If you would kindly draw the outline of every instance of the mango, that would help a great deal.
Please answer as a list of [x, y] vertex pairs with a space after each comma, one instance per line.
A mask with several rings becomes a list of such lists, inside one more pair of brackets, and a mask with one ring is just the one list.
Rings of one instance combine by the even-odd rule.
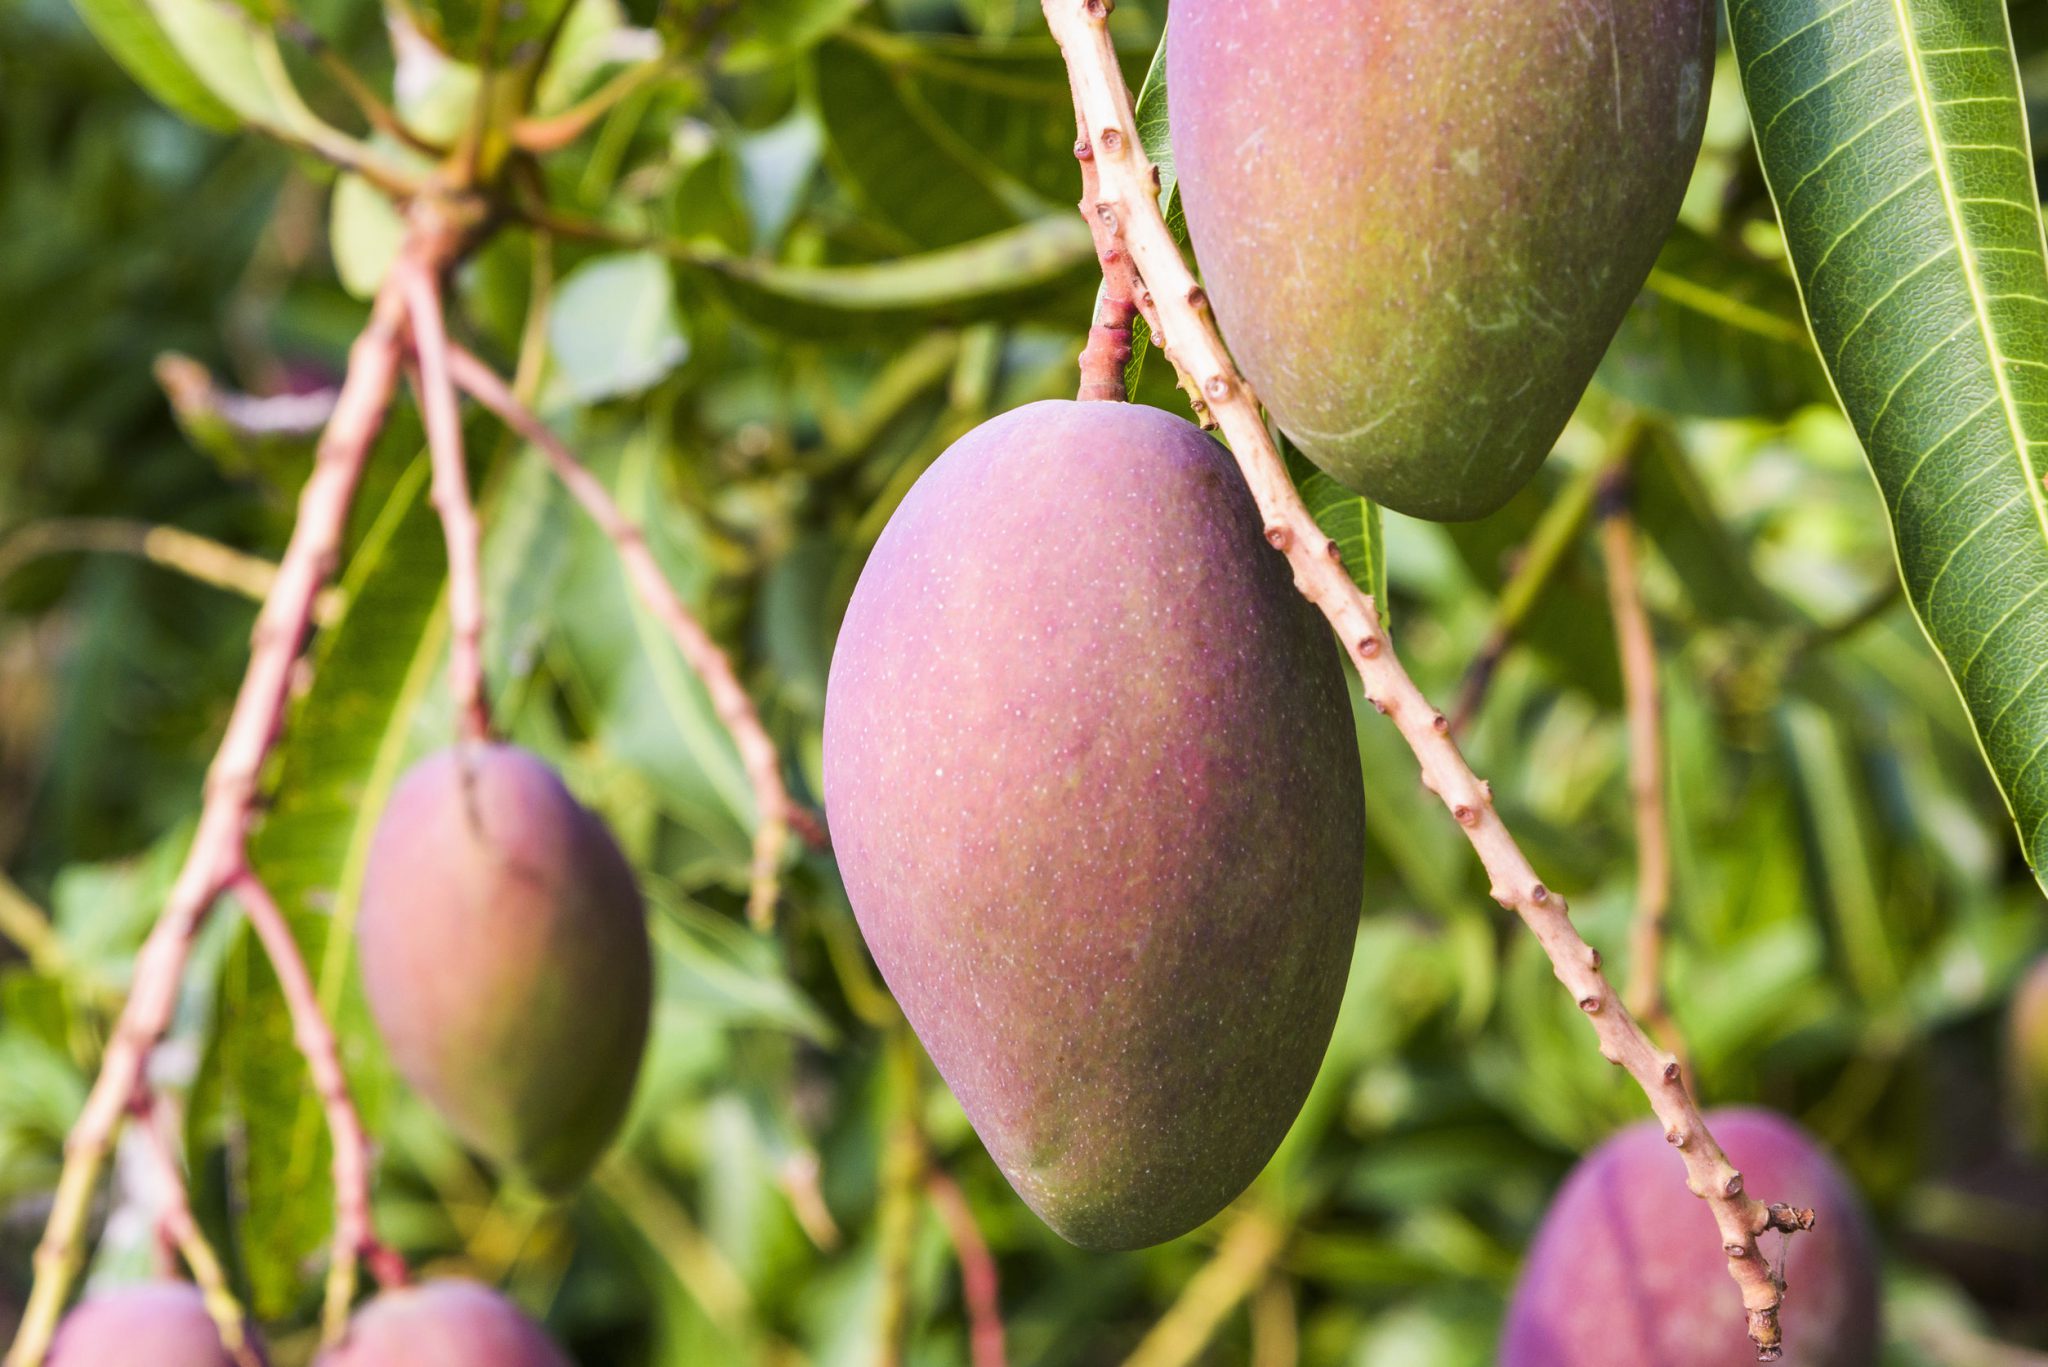
[[363, 982], [374, 1020], [398, 1071], [475, 1151], [546, 1194], [562, 1195], [585, 1177], [627, 1112], [647, 1036], [652, 994], [651, 952], [635, 875], [601, 820], [577, 802], [546, 762], [517, 747], [495, 744], [458, 746], [428, 757], [402, 778], [379, 822], [369, 857], [358, 927]]
[[138, 1284], [88, 1296], [66, 1315], [55, 1334], [47, 1359], [48, 1367], [236, 1367], [196, 1287], [188, 1283], [165, 1281]]
[[863, 937], [919, 1038], [1013, 1188], [1059, 1235], [1090, 1249], [1132, 1248], [1174, 1238], [1213, 1216], [1255, 1177], [1288, 1129], [1328, 1047], [1362, 898], [1363, 794], [1353, 723], [1337, 650], [1322, 620], [1298, 595], [1227, 452], [1192, 425], [1155, 409], [1116, 403], [1039, 402], [990, 420], [955, 443], [919, 480], [886, 528], [856, 584], [830, 667], [824, 729], [824, 791], [839, 864]]
[[520, 1310], [497, 1292], [472, 1281], [450, 1278], [378, 1294], [354, 1315], [345, 1339], [316, 1358], [314, 1367], [573, 1367], [568, 1357]]
[[1499, 508], [1532, 477], [1574, 409], [1673, 223], [1700, 144], [1714, 55], [1715, 5], [1709, 0], [1523, 0], [1513, 5], [1460, 0], [1175, 0], [1168, 14], [1167, 63], [1171, 141], [1189, 233], [1222, 334], [1277, 423], [1316, 464], [1349, 487], [1401, 512], [1438, 520], [1471, 520]]
[[[1687, 1189], [1681, 1165], [1657, 1123], [1644, 1121], [1615, 1135], [1576, 1166], [1549, 1209], [1526, 1255], [1508, 1315], [1498, 1367], [1748, 1367], [1757, 1357], [1711, 1211]], [[1736, 1107], [1707, 1113], [1708, 1127], [1758, 1198], [1817, 1210], [1816, 1227], [1791, 1238], [1784, 1268], [1788, 1288], [1781, 1319], [1786, 1367], [1871, 1367], [1879, 1353], [1878, 1247], [1858, 1194], [1817, 1142], [1796, 1124], [1772, 1111]], [[1766, 1235], [1760, 1246], [1775, 1265], [1781, 1251], [1779, 1235]]]

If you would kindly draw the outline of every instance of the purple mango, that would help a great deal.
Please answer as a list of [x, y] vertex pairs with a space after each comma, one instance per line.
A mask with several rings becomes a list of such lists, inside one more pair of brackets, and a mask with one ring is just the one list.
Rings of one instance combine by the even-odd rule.
[[[1511, 1304], [1499, 1362], [1504, 1367], [1745, 1367], [1755, 1362], [1738, 1288], [1730, 1277], [1712, 1213], [1686, 1186], [1682, 1166], [1656, 1123], [1644, 1121], [1614, 1136], [1577, 1165], [1551, 1206], [1527, 1255]], [[1878, 1249], [1855, 1189], [1811, 1136], [1778, 1114], [1753, 1108], [1708, 1112], [1707, 1126], [1742, 1175], [1746, 1189], [1767, 1200], [1816, 1209], [1817, 1226], [1790, 1239], [1782, 1320], [1786, 1367], [1870, 1367], [1879, 1354]], [[1765, 1237], [1764, 1253], [1778, 1257], [1778, 1236]]]
[[447, 1279], [378, 1294], [353, 1316], [345, 1339], [316, 1358], [315, 1367], [573, 1367], [568, 1357], [517, 1307], [495, 1291], [469, 1280]]
[[575, 800], [552, 769], [534, 755], [508, 745], [468, 745], [444, 750], [422, 761], [400, 781], [380, 821], [370, 855], [358, 928], [363, 982], [374, 1018], [397, 1068], [468, 1145], [546, 1193], [561, 1194], [583, 1179], [614, 1134], [629, 1105], [648, 1031], [652, 990], [651, 951], [634, 874], [602, 821]]
[[916, 484], [880, 538], [853, 594], [830, 669], [824, 733], [825, 796], [841, 870], [866, 943], [917, 1034], [1013, 1187], [1054, 1230], [1083, 1247], [1130, 1248], [1168, 1240], [1206, 1221], [1251, 1182], [1286, 1132], [1323, 1058], [1345, 980], [1362, 896], [1363, 796], [1352, 719], [1336, 647], [1321, 617], [1299, 597], [1227, 452], [1192, 425], [1155, 409], [1115, 403], [1039, 402], [991, 420], [955, 443]]
[[197, 1287], [187, 1283], [166, 1281], [133, 1285], [86, 1297], [63, 1319], [50, 1348], [47, 1367], [239, 1367], [226, 1347]]

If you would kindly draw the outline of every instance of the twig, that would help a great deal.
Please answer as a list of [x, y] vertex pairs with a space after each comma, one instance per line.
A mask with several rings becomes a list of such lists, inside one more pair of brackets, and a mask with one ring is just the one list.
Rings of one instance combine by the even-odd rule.
[[1108, 29], [1106, 0], [1043, 0], [1044, 11], [1082, 99], [1102, 182], [1096, 214], [1117, 228], [1159, 315], [1159, 335], [1187, 387], [1200, 394], [1226, 435], [1263, 517], [1268, 540], [1288, 557], [1299, 591], [1327, 616], [1358, 669], [1366, 694], [1398, 727], [1421, 766], [1423, 786], [1443, 800], [1490, 874], [1493, 898], [1518, 914], [1543, 946], [1556, 974], [1587, 1016], [1608, 1059], [1627, 1070], [1642, 1088], [1686, 1167], [1690, 1189], [1708, 1200], [1762, 1360], [1780, 1357], [1778, 1315], [1783, 1293], [1757, 1243], [1762, 1231], [1810, 1228], [1813, 1212], [1763, 1204], [1745, 1193], [1741, 1177], [1714, 1141], [1686, 1089], [1675, 1057], [1655, 1048], [1600, 972], [1600, 957], [1573, 928], [1565, 902], [1542, 883], [1498, 814], [1489, 787], [1472, 773], [1449, 734], [1448, 721], [1430, 705], [1395, 657], [1371, 599], [1359, 591], [1344, 569], [1337, 545], [1321, 532], [1294, 489], [1263, 422], [1256, 398], [1230, 362], [1153, 194], [1155, 174], [1134, 135], [1135, 119]]
[[449, 366], [449, 349], [438, 279], [432, 271], [403, 263], [396, 269], [405, 299], [417, 365], [418, 395], [428, 440], [432, 473], [431, 497], [443, 528], [448, 563], [451, 635], [450, 680], [462, 736], [469, 741], [486, 741], [491, 729], [482, 662], [484, 618], [480, 565], [481, 532], [471, 499], [464, 453], [459, 404]]
[[970, 1354], [973, 1367], [1005, 1367], [1007, 1359], [1004, 1325], [1001, 1319], [998, 1270], [970, 1206], [958, 1183], [936, 1163], [928, 1166], [925, 1181], [928, 1196], [947, 1231], [961, 1269], [963, 1298], [970, 1327]]
[[70, 971], [69, 957], [48, 916], [4, 871], [0, 871], [0, 937], [16, 945], [36, 973], [62, 980]]
[[543, 454], [561, 481], [612, 542], [628, 578], [644, 605], [667, 629], [680, 652], [705, 685], [718, 716], [734, 740], [747, 774], [758, 810], [752, 864], [748, 917], [757, 930], [771, 927], [778, 894], [780, 867], [795, 807], [782, 778], [780, 756], [726, 656], [666, 578], [650, 550], [641, 526], [625, 515], [602, 483], [579, 463], [559, 437], [516, 398], [491, 368], [459, 346], [450, 347], [450, 366], [454, 381]]
[[197, 1223], [190, 1206], [186, 1181], [176, 1152], [162, 1129], [152, 1093], [146, 1087], [138, 1091], [130, 1108], [141, 1142], [140, 1147], [156, 1177], [161, 1205], [156, 1217], [161, 1231], [178, 1250], [202, 1294], [207, 1309], [219, 1331], [222, 1345], [239, 1367], [263, 1367], [263, 1357], [251, 1339], [246, 1311], [231, 1289], [219, 1257]]
[[21, 527], [0, 544], [0, 580], [4, 580], [29, 562], [53, 554], [86, 552], [132, 555], [216, 588], [261, 602], [271, 590], [277, 574], [277, 565], [208, 538], [170, 526], [112, 517], [51, 518]]
[[1079, 209], [1089, 225], [1103, 279], [1087, 341], [1079, 359], [1080, 380], [1079, 401], [1121, 401], [1126, 400], [1125, 369], [1130, 359], [1132, 319], [1138, 314], [1141, 283], [1115, 231], [1113, 219], [1106, 220], [1093, 208], [1099, 198], [1099, 177], [1078, 87], [1074, 91], [1077, 135], [1074, 151], [1083, 180]]
[[367, 1260], [381, 1286], [403, 1285], [408, 1277], [402, 1258], [377, 1240], [373, 1231], [369, 1191], [371, 1172], [368, 1141], [348, 1088], [335, 1035], [320, 1006], [317, 991], [289, 925], [268, 889], [253, 872], [243, 870], [229, 886], [274, 970], [293, 1025], [295, 1042], [306, 1061], [330, 1131], [336, 1217], [323, 1311], [323, 1340], [332, 1343], [342, 1332], [354, 1301], [357, 1260]]
[[321, 430], [331, 416], [337, 394], [327, 387], [313, 392], [259, 396], [241, 393], [219, 383], [202, 363], [179, 353], [166, 351], [157, 356], [152, 372], [180, 418], [188, 423], [218, 421], [237, 434], [259, 438], [312, 436]]
[[1497, 600], [1494, 622], [1478, 654], [1468, 667], [1450, 716], [1453, 735], [1462, 734], [1479, 712], [1500, 663], [1578, 540], [1592, 507], [1600, 470], [1595, 464], [1574, 476], [1542, 514]]
[[445, 151], [410, 127], [319, 31], [282, 0], [273, 0], [267, 7], [273, 26], [315, 60], [374, 129], [429, 157], [438, 156]]
[[665, 72], [671, 61], [666, 55], [635, 65], [617, 73], [599, 89], [566, 110], [550, 116], [522, 118], [513, 125], [511, 136], [514, 145], [528, 152], [542, 154], [558, 151], [574, 142], [619, 102]]
[[1144, 1337], [1123, 1367], [1182, 1367], [1197, 1360], [1231, 1313], [1262, 1284], [1287, 1241], [1287, 1227], [1267, 1213], [1253, 1208], [1240, 1215], [1224, 1234], [1209, 1262], [1191, 1277], [1172, 1306]]
[[[298, 520], [253, 633], [251, 659], [208, 778], [196, 835], [164, 909], [137, 957], [130, 996], [108, 1042], [97, 1079], [66, 1143], [66, 1156], [35, 1263], [35, 1282], [6, 1367], [40, 1367], [82, 1258], [82, 1231], [113, 1136], [143, 1080], [145, 1059], [171, 1022], [191, 941], [210, 906], [245, 865], [245, 842], [265, 759], [282, 725], [295, 668], [321, 589], [339, 558], [349, 506], [399, 377], [402, 307], [395, 291], [387, 286], [351, 352], [348, 375], [300, 499]], [[433, 240], [422, 238], [406, 251], [434, 251]]]
[[1629, 972], [1623, 995], [1628, 1008], [1679, 1061], [1684, 1076], [1693, 1079], [1683, 1037], [1670, 1011], [1663, 980], [1663, 955], [1671, 889], [1671, 863], [1663, 773], [1663, 738], [1655, 643], [1641, 591], [1636, 526], [1631, 512], [1633, 463], [1642, 439], [1634, 432], [1624, 436], [1601, 476], [1599, 493], [1600, 541], [1622, 675], [1629, 748], [1629, 785], [1634, 818], [1638, 869]]

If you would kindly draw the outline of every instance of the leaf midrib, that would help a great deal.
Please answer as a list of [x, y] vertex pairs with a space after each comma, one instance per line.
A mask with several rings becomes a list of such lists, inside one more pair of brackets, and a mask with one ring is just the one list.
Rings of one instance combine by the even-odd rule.
[[[2031, 460], [2030, 445], [2006, 371], [2006, 362], [1988, 311], [1988, 302], [1973, 243], [1962, 220], [1960, 203], [1936, 118], [1918, 41], [1905, 0], [1890, 0], [1902, 51], [1913, 86], [1915, 106], [1928, 142], [1945, 213], [1954, 236], [1973, 311], [1997, 387], [2000, 403], [2044, 542], [2048, 544], [2048, 503], [2044, 503], [2044, 488]], [[2048, 231], [2042, 237], [2044, 261], [2048, 261]]]

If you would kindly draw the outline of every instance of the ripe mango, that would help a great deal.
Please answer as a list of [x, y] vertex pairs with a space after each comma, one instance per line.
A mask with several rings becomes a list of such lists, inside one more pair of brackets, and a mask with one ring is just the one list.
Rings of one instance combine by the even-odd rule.
[[1192, 425], [1155, 409], [1116, 403], [1038, 402], [989, 421], [956, 442], [916, 484], [881, 536], [853, 594], [830, 669], [824, 731], [825, 796], [839, 864], [866, 943], [924, 1046], [1016, 1191], [1057, 1233], [1087, 1248], [1133, 1248], [1173, 1238], [1206, 1221], [1250, 1183], [1286, 1133], [1324, 1056], [1346, 976], [1362, 891], [1363, 796], [1353, 724], [1337, 650], [1323, 621], [1294, 591], [1286, 562], [1263, 542], [1260, 515], [1226, 451]]
[[343, 1340], [317, 1357], [314, 1367], [573, 1367], [568, 1357], [511, 1302], [487, 1287], [463, 1279], [445, 1279], [378, 1294], [356, 1313]]
[[[1499, 1367], [1744, 1367], [1757, 1359], [1711, 1211], [1687, 1189], [1679, 1160], [1656, 1123], [1644, 1121], [1614, 1136], [1578, 1164], [1553, 1202], [1529, 1250], [1510, 1306]], [[1794, 1123], [1771, 1111], [1739, 1108], [1709, 1112], [1708, 1127], [1758, 1198], [1817, 1210], [1816, 1226], [1790, 1239], [1783, 1330], [1785, 1367], [1870, 1367], [1879, 1352], [1878, 1253], [1874, 1234], [1853, 1187], [1814, 1139]], [[1762, 1248], [1776, 1263], [1779, 1238], [1767, 1235]]]
[[648, 1031], [652, 988], [651, 955], [640, 896], [632, 870], [601, 820], [577, 802], [551, 768], [531, 753], [506, 745], [464, 745], [442, 751], [418, 763], [395, 789], [372, 842], [358, 927], [363, 982], [371, 1011], [397, 1069], [474, 1150], [546, 1193], [560, 1195], [584, 1178], [621, 1123], [632, 1093]]
[[1167, 56], [1171, 141], [1190, 235], [1223, 336], [1279, 425], [1314, 462], [1349, 487], [1401, 512], [1444, 521], [1477, 518], [1502, 506], [1536, 471], [1576, 405], [1672, 225], [1699, 147], [1714, 56], [1715, 7], [1710, 0], [1524, 0], [1513, 5], [1462, 0], [1176, 0], [1169, 10]]
[[164, 1281], [138, 1284], [86, 1297], [62, 1320], [47, 1357], [48, 1367], [236, 1367], [196, 1287], [188, 1283]]

